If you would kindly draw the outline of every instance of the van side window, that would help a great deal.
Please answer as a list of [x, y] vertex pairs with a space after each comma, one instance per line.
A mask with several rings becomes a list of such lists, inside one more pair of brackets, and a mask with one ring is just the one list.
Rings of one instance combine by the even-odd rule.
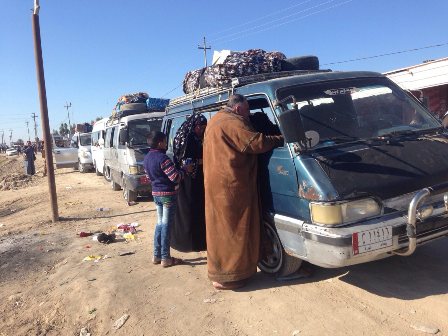
[[71, 142], [71, 147], [76, 148], [78, 148], [78, 138], [77, 136], [73, 136]]
[[98, 145], [99, 135], [99, 131], [95, 132], [94, 131], [91, 135], [91, 140], [92, 146], [96, 146]]
[[110, 142], [112, 130], [114, 128], [110, 128], [106, 130], [105, 141], [104, 146], [105, 148], [109, 148], [110, 146]]
[[114, 148], [118, 148], [118, 141], [119, 135], [118, 126], [117, 126], [113, 128], [113, 133], [112, 131], [113, 137], [113, 141], [112, 143]]
[[247, 97], [248, 101], [251, 115], [250, 119], [253, 126], [257, 131], [262, 133], [266, 135], [277, 135], [281, 134], [280, 130], [276, 122], [275, 118], [268, 101], [265, 96], [255, 96], [251, 97]]
[[185, 116], [181, 117], [175, 118], [171, 120], [171, 126], [169, 130], [167, 130], [168, 132], [168, 147], [167, 152], [173, 152], [173, 146], [174, 138], [178, 129], [179, 129], [182, 124], [182, 123], [186, 121], [186, 117]]

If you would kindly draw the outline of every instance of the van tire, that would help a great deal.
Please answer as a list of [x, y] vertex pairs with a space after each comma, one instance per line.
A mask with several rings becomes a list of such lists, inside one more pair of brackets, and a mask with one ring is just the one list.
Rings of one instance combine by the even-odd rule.
[[95, 161], [94, 164], [95, 172], [97, 176], [101, 176], [102, 174], [98, 169]]
[[309, 55], [311, 56], [305, 56], [289, 58], [286, 59], [281, 61], [281, 67], [282, 71], [305, 70], [319, 70], [319, 60], [317, 56], [313, 56]]
[[123, 195], [124, 199], [128, 202], [135, 202], [137, 199], [137, 192], [130, 190], [125, 187], [123, 187]]
[[119, 191], [121, 188], [119, 184], [113, 181], [112, 177], [111, 179], [111, 187], [113, 191]]
[[78, 171], [81, 173], [86, 173], [87, 170], [85, 166], [79, 161], [78, 162]]
[[128, 202], [135, 202], [137, 199], [137, 192], [134, 191], [127, 188], [126, 185], [125, 181], [122, 177], [122, 182], [123, 198]]
[[110, 172], [107, 166], [104, 165], [103, 170], [103, 176], [106, 181], [109, 182], [111, 181], [110, 176]]
[[147, 111], [147, 107], [145, 103], [127, 103], [129, 104], [124, 104], [120, 106], [120, 111], [124, 111], [133, 110], [141, 112], [143, 112]]
[[273, 225], [264, 222], [266, 233], [267, 238], [272, 245], [270, 246], [272, 251], [269, 255], [263, 256], [258, 265], [261, 271], [270, 274], [274, 274], [277, 276], [286, 276], [298, 271], [302, 264], [302, 260], [298, 258], [288, 255], [284, 250], [277, 232]]

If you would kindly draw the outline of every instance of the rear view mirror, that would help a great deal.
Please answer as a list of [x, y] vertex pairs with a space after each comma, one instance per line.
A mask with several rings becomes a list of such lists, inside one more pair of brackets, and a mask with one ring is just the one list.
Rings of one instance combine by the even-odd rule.
[[280, 127], [284, 136], [286, 143], [293, 143], [298, 142], [302, 148], [307, 148], [307, 138], [306, 138], [301, 118], [300, 113], [297, 109], [291, 109], [293, 110], [288, 110], [280, 114], [278, 118], [280, 123]]
[[307, 148], [312, 148], [318, 144], [320, 140], [320, 138], [319, 133], [313, 130], [308, 130], [310, 131], [306, 131], [305, 134], [307, 144]]

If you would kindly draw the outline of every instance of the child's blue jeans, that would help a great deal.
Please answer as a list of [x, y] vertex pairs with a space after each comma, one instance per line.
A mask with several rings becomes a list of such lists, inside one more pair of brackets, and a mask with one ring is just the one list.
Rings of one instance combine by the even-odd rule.
[[170, 259], [170, 228], [173, 224], [176, 208], [176, 194], [171, 196], [154, 196], [153, 198], [156, 205], [157, 212], [157, 216], [158, 220], [155, 228], [154, 241], [154, 256], [158, 258], [165, 259]]

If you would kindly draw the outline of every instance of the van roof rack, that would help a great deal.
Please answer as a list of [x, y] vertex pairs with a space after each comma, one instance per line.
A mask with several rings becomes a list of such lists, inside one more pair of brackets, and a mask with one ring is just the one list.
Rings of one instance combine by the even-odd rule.
[[295, 70], [291, 71], [287, 71], [275, 72], [259, 74], [248, 76], [231, 78], [231, 83], [222, 85], [221, 87], [210, 87], [199, 89], [193, 92], [177, 98], [171, 99], [169, 106], [179, 105], [180, 104], [194, 101], [195, 100], [207, 97], [215, 94], [233, 90], [236, 87], [244, 86], [245, 85], [269, 80], [279, 78], [287, 77], [310, 74], [314, 73], [331, 72], [331, 70]]

